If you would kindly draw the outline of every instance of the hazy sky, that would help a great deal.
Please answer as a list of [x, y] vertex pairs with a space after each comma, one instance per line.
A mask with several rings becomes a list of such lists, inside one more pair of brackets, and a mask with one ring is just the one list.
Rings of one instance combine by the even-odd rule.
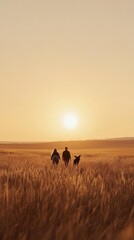
[[[0, 141], [6, 140], [21, 141], [41, 141], [100, 138], [121, 137], [134, 136], [134, 0], [128, 0], [37, 0], [1, 0], [0, 3]], [[79, 123], [76, 129], [68, 130], [63, 126], [63, 116], [70, 112], [75, 113], [79, 119]]]

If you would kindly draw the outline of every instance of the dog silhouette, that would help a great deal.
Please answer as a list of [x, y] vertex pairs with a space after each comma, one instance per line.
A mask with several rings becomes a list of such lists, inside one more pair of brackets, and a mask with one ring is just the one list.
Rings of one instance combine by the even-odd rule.
[[74, 155], [75, 158], [73, 162], [73, 165], [77, 165], [78, 166], [80, 159], [81, 155], [77, 156]]

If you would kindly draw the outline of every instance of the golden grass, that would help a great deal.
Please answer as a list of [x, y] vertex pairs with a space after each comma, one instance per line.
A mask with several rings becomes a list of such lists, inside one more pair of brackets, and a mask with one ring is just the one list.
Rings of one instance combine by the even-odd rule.
[[5, 149], [0, 151], [0, 239], [7, 240], [71, 240], [79, 239], [80, 240], [133, 240], [134, 238], [134, 156], [134, 152], [127, 150], [123, 152], [115, 150], [108, 151], [86, 150], [75, 150], [71, 152], [77, 154], [82, 154], [79, 168], [72, 167], [72, 162], [67, 169], [61, 161], [57, 168], [53, 167], [50, 160], [50, 150], [17, 150]]

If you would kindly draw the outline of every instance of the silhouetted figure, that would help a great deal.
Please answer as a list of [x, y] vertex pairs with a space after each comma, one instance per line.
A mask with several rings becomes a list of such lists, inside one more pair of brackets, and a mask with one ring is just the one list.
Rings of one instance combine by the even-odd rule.
[[73, 165], [74, 165], [78, 166], [80, 159], [81, 155], [77, 156], [74, 155], [75, 159], [74, 158]]
[[54, 165], [58, 165], [60, 158], [60, 156], [57, 150], [58, 149], [54, 149], [54, 150], [51, 156], [51, 160], [52, 160]]
[[70, 152], [69, 152], [67, 147], [65, 147], [65, 149], [62, 154], [62, 159], [65, 163], [65, 164], [67, 167], [70, 159], [71, 159], [71, 155]]

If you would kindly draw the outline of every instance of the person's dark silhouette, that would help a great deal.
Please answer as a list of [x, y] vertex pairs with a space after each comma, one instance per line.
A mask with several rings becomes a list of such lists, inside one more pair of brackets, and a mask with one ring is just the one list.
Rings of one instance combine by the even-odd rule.
[[62, 154], [62, 159], [65, 163], [65, 164], [67, 167], [70, 159], [71, 159], [71, 155], [70, 152], [69, 152], [67, 147], [65, 147], [65, 149]]
[[51, 156], [51, 160], [52, 160], [54, 165], [58, 165], [60, 158], [60, 156], [57, 150], [58, 149], [54, 149], [54, 150]]

